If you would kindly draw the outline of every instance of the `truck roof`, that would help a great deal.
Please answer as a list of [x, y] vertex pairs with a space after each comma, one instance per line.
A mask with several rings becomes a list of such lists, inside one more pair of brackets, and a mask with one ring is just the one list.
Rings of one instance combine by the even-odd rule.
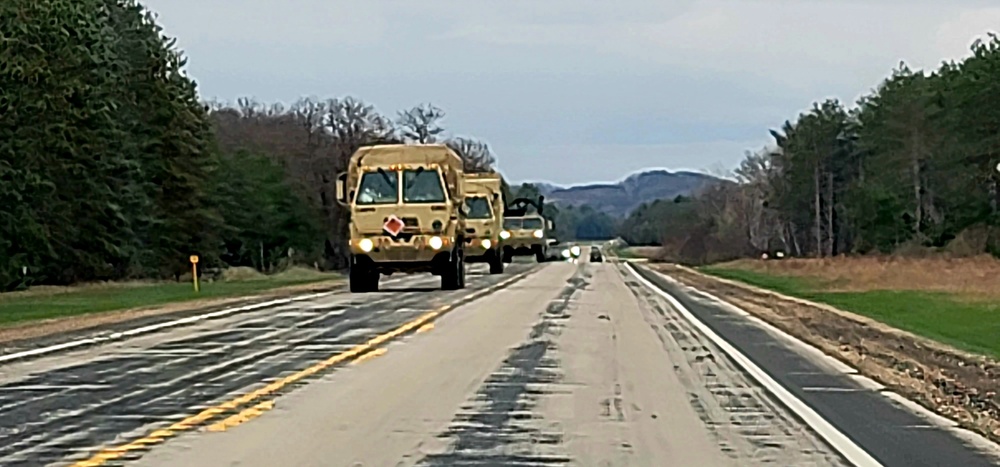
[[405, 165], [426, 165], [435, 164], [449, 166], [454, 170], [461, 171], [464, 165], [462, 159], [454, 151], [444, 144], [386, 144], [362, 147], [355, 152], [351, 159], [351, 167], [370, 166], [380, 167], [400, 164]]
[[502, 176], [498, 172], [494, 172], [471, 172], [466, 174], [466, 178], [470, 179], [481, 180], [495, 180], [499, 183], [502, 179]]
[[480, 173], [465, 173], [463, 182], [466, 188], [466, 193], [485, 194], [489, 195], [502, 192], [502, 179], [500, 174], [496, 172], [484, 172]]

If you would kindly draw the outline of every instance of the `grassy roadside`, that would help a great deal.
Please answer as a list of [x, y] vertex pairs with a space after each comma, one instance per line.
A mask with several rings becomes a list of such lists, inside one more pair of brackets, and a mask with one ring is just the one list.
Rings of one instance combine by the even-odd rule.
[[800, 260], [776, 262], [763, 266], [758, 262], [743, 261], [699, 268], [700, 272], [742, 282], [788, 295], [826, 304], [880, 321], [888, 325], [936, 340], [968, 351], [1000, 357], [1000, 275], [992, 275], [992, 268], [1000, 269], [994, 262], [981, 259], [964, 263], [953, 259], [944, 264], [939, 260], [887, 262], [848, 258], [829, 261]]
[[342, 278], [340, 274], [319, 272], [306, 269], [292, 269], [285, 272], [267, 276], [254, 274], [233, 277], [228, 280], [201, 283], [200, 292], [194, 293], [192, 283], [179, 283], [173, 282], [151, 283], [97, 284], [77, 287], [39, 288], [23, 292], [0, 294], [0, 327], [47, 319], [68, 317], [201, 300], [237, 297], [256, 294], [284, 287], [338, 280]]
[[627, 246], [623, 247], [612, 248], [611, 252], [616, 256], [623, 259], [651, 259], [656, 257], [656, 253], [660, 250], [658, 247]]
[[613, 247], [608, 249], [608, 255], [616, 257], [623, 259], [633, 259], [637, 257], [631, 252], [630, 247]]

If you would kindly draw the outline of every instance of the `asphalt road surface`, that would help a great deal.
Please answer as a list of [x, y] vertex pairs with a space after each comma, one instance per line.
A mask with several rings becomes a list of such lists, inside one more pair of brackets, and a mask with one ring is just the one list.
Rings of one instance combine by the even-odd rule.
[[375, 294], [328, 293], [277, 306], [244, 311], [72, 351], [0, 365], [0, 465], [252, 466], [440, 466], [495, 465], [694, 466], [995, 465], [994, 448], [937, 424], [854, 380], [851, 375], [725, 306], [642, 269], [615, 263], [590, 264], [585, 250], [582, 261], [511, 265], [503, 275], [488, 275], [477, 265], [465, 291], [441, 291], [431, 275], [395, 278]]

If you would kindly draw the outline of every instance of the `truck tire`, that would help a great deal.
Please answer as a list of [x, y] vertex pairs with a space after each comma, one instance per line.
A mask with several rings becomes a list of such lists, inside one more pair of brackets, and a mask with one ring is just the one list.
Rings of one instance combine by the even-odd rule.
[[464, 251], [460, 251], [458, 259], [458, 273], [459, 281], [458, 288], [463, 290], [466, 286], [466, 266], [464, 258]]
[[539, 246], [533, 246], [532, 249], [534, 253], [535, 257], [537, 263], [542, 263], [546, 261], [546, 258], [545, 253], [541, 247]]
[[349, 273], [350, 292], [355, 293], [363, 293], [377, 291], [380, 275], [377, 271], [372, 271], [366, 266], [359, 264], [352, 260], [352, 262]]
[[442, 290], [456, 290], [462, 288], [464, 280], [463, 274], [464, 270], [464, 262], [459, 249], [454, 251], [441, 274], [441, 286]]
[[489, 259], [489, 271], [491, 275], [502, 274], [504, 270], [504, 262], [501, 260], [503, 259], [500, 252], [494, 251]]

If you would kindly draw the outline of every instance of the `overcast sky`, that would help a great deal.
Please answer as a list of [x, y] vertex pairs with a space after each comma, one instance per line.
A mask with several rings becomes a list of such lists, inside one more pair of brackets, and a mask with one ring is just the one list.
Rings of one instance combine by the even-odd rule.
[[736, 167], [745, 152], [769, 143], [768, 130], [795, 116], [816, 100], [833, 96], [852, 103], [874, 86], [902, 60], [917, 68], [934, 68], [944, 60], [963, 58], [973, 40], [1000, 26], [1000, 4], [994, 0], [772, 0], [706, 1], [684, 0], [431, 0], [409, 1], [369, 0], [146, 0], [146, 4], [189, 57], [188, 71], [198, 82], [203, 97], [231, 101], [246, 95], [265, 101], [291, 102], [302, 96], [361, 98], [387, 114], [427, 101], [446, 109], [449, 134], [484, 138], [497, 153], [500, 169], [510, 180], [545, 180], [561, 184], [616, 180], [644, 168], [711, 170]]

